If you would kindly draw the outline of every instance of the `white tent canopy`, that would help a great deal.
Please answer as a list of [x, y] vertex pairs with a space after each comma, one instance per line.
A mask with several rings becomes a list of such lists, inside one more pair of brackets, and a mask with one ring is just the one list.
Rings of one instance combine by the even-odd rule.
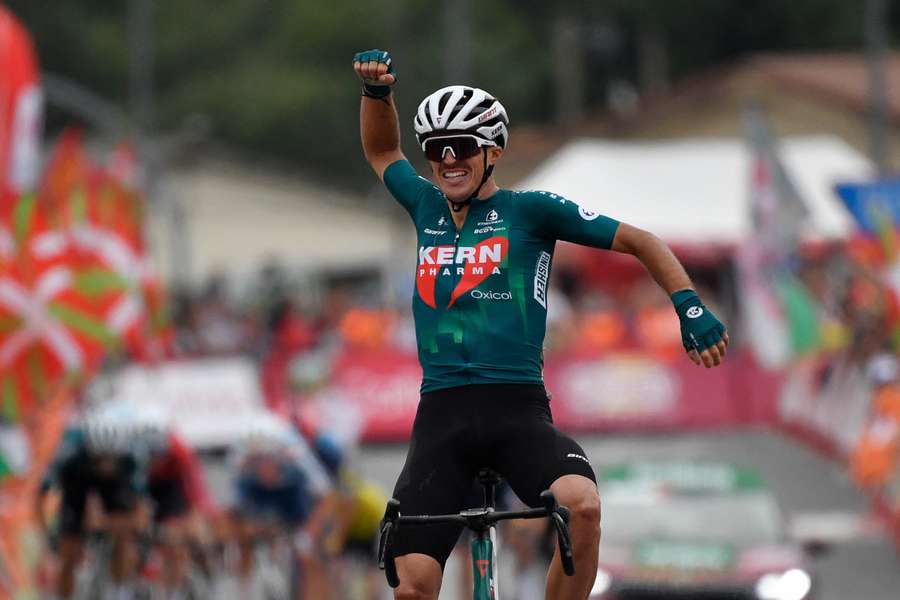
[[[745, 239], [751, 231], [749, 202], [751, 167], [749, 147], [742, 139], [711, 139], [707, 138], [672, 141], [621, 142], [593, 139], [576, 140], [563, 147], [516, 187], [552, 191], [588, 208], [652, 232], [671, 243], [734, 243]], [[837, 181], [869, 179], [873, 168], [866, 158], [836, 136], [783, 137], [780, 146], [780, 155], [784, 166], [808, 208], [810, 216], [801, 233], [806, 238], [832, 238], [846, 236], [854, 227], [852, 219], [833, 192], [833, 186]]]

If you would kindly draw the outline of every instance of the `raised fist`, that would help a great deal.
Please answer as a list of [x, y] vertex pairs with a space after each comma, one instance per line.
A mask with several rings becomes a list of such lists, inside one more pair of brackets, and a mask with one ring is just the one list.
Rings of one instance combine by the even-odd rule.
[[393, 70], [392, 61], [389, 52], [375, 49], [356, 53], [353, 58], [353, 67], [357, 74], [367, 86], [389, 86], [394, 84], [397, 78]]

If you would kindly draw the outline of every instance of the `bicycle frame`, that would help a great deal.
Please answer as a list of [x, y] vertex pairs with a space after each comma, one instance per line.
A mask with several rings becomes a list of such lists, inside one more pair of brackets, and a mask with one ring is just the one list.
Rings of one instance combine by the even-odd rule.
[[478, 532], [473, 538], [470, 545], [472, 562], [474, 587], [473, 592], [473, 600], [499, 600], [497, 557], [497, 541], [496, 528], [492, 524], [486, 532]]
[[[496, 527], [492, 524], [485, 523], [487, 528], [473, 529], [474, 535], [470, 545], [473, 573], [473, 600], [499, 600], [498, 580], [497, 539]], [[500, 477], [495, 473], [482, 470], [479, 474], [479, 482], [483, 485], [484, 512], [494, 512], [496, 507], [496, 488], [500, 481]], [[477, 515], [477, 510], [463, 512]]]

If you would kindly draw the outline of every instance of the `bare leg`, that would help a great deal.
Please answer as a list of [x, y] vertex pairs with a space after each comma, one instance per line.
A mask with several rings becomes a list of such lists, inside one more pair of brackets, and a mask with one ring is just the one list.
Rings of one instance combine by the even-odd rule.
[[439, 563], [432, 557], [422, 554], [410, 554], [395, 558], [400, 585], [394, 591], [394, 600], [437, 600], [441, 585], [442, 577], [442, 570]]
[[575, 575], [571, 577], [565, 575], [560, 561], [558, 547], [554, 555], [547, 579], [546, 600], [586, 600], [594, 583], [597, 574], [600, 534], [600, 501], [596, 486], [591, 480], [580, 475], [567, 475], [560, 478], [551, 485], [551, 489], [560, 504], [569, 508], [570, 514], [569, 528], [571, 535], [575, 565]]
[[75, 571], [82, 557], [82, 542], [79, 536], [66, 536], [61, 539], [59, 551], [60, 563], [61, 563], [57, 586], [57, 591], [62, 598], [70, 598], [74, 592], [75, 582]]
[[133, 577], [138, 561], [138, 553], [136, 535], [135, 515], [130, 514], [108, 516], [108, 529], [112, 542], [112, 555], [110, 567], [110, 572], [113, 582], [117, 584], [123, 584], [127, 582]]
[[468, 600], [471, 596], [474, 583], [471, 557], [467, 547], [468, 535], [463, 535], [461, 539], [461, 543], [458, 542], [453, 551], [453, 553], [459, 562], [459, 580], [461, 583], [460, 590], [460, 600]]
[[165, 588], [169, 590], [176, 590], [185, 583], [190, 568], [191, 556], [191, 549], [186, 532], [187, 522], [185, 518], [176, 518], [170, 520], [162, 526], [162, 541], [160, 548], [165, 566], [163, 575]]

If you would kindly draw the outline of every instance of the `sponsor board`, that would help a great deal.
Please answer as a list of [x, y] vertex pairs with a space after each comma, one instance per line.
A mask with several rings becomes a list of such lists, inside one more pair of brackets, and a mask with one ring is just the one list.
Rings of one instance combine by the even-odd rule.
[[644, 357], [620, 357], [596, 361], [575, 363], [567, 369], [561, 381], [562, 387], [559, 391], [565, 394], [568, 408], [576, 415], [595, 418], [618, 419], [641, 418], [662, 414], [671, 414], [675, 409], [678, 399], [679, 388], [677, 378], [660, 362]]
[[120, 399], [139, 404], [153, 405], [162, 409], [170, 417], [174, 427], [187, 443], [194, 447], [207, 448], [226, 446], [233, 442], [243, 430], [249, 416], [264, 410], [265, 404], [257, 369], [253, 362], [244, 358], [229, 358], [225, 359], [192, 360], [164, 363], [157, 367], [131, 366], [111, 376], [97, 379], [93, 385], [107, 386], [113, 399]]

